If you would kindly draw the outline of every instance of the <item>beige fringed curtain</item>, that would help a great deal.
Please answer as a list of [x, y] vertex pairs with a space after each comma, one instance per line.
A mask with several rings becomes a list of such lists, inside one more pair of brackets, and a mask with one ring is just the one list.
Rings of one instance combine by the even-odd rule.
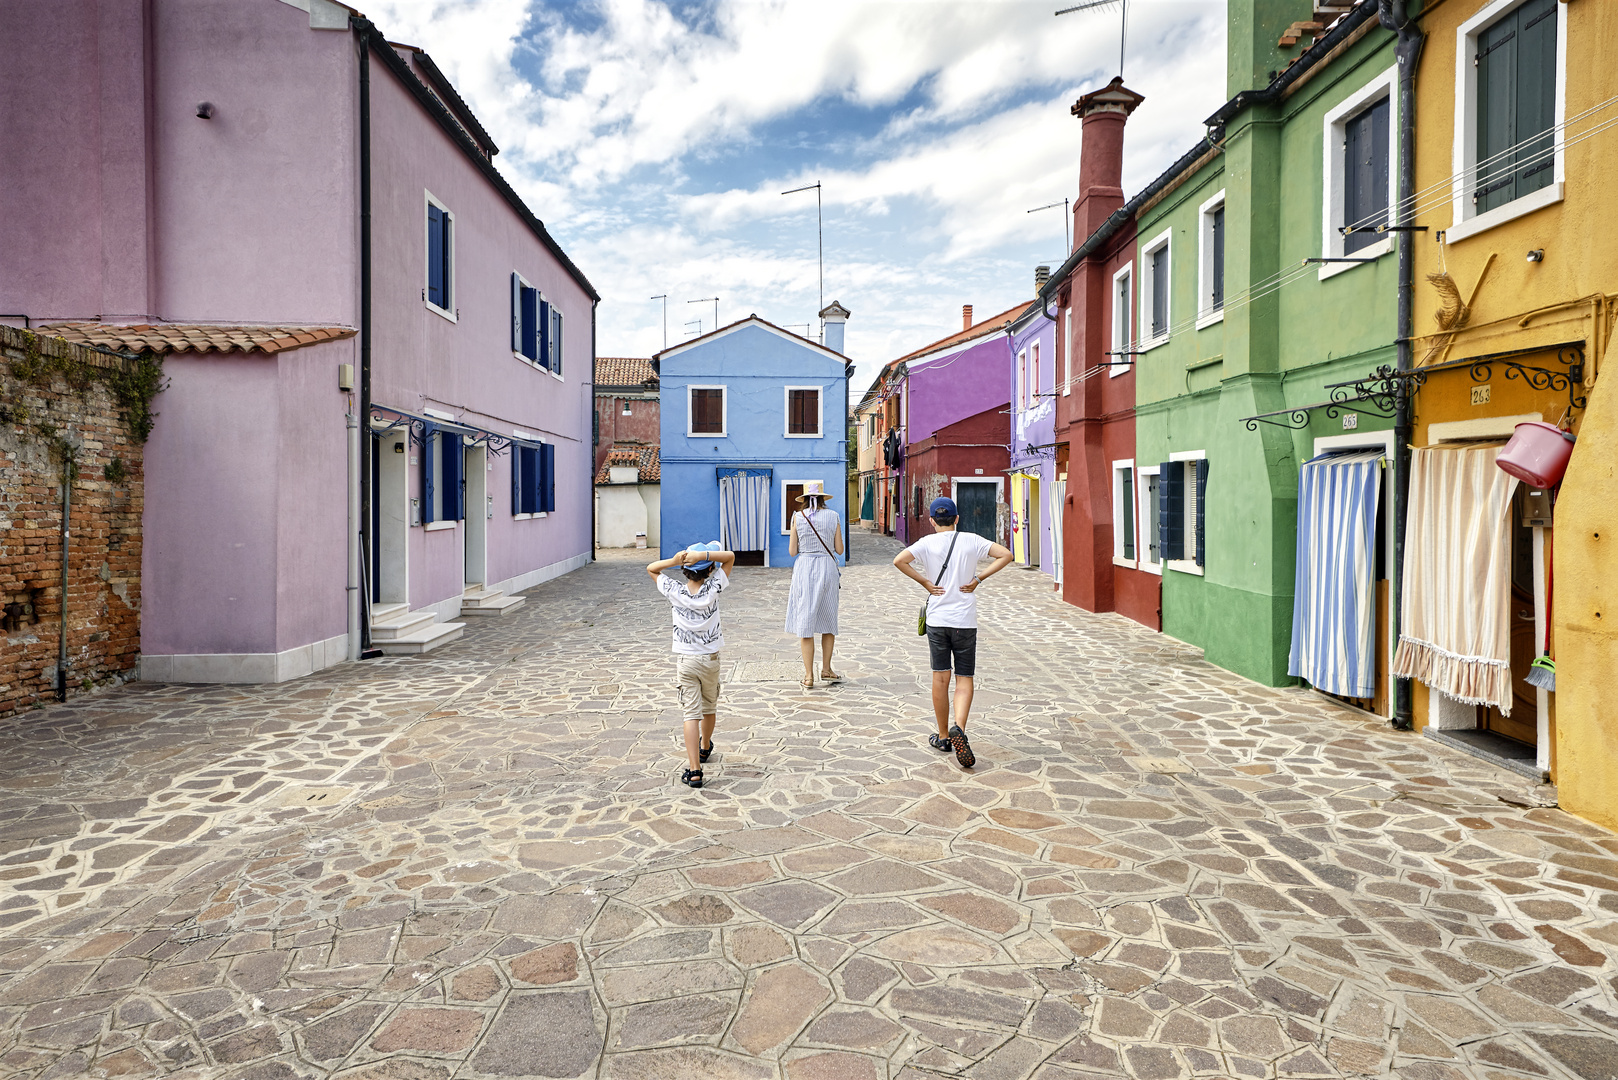
[[1465, 703], [1492, 705], [1509, 715], [1513, 698], [1510, 659], [1511, 502], [1517, 481], [1495, 465], [1500, 446], [1468, 447], [1412, 450], [1401, 607], [1402, 625], [1393, 667], [1395, 675], [1415, 679]]

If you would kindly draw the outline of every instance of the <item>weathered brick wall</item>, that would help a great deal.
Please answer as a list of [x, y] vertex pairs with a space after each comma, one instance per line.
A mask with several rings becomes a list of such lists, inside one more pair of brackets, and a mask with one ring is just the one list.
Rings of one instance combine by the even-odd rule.
[[143, 488], [142, 432], [138, 406], [130, 409], [140, 363], [120, 356], [0, 326], [0, 612], [0, 717], [55, 698], [61, 616], [61, 488], [63, 446], [71, 447], [77, 474], [72, 481], [67, 602], [69, 694], [133, 677], [138, 656]]

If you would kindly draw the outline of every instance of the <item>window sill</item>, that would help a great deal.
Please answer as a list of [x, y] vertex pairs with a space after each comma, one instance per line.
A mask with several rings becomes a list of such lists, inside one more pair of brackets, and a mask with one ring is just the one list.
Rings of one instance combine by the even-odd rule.
[[1148, 573], [1162, 577], [1162, 564], [1142, 561], [1138, 567], [1141, 572]]
[[783, 436], [788, 439], [820, 439], [825, 437], [820, 433], [801, 433], [795, 434], [791, 433], [787, 433]]
[[452, 323], [458, 323], [458, 316], [455, 312], [441, 308], [430, 301], [424, 301], [424, 305], [426, 309]]
[[536, 513], [524, 513], [512, 515], [513, 520], [534, 520], [546, 518], [549, 512], [538, 512]]
[[428, 523], [424, 526], [425, 531], [433, 531], [452, 530], [457, 527], [458, 522], [451, 520], [441, 520]]
[[[1345, 253], [1340, 257], [1359, 259], [1378, 259], [1394, 251], [1394, 237], [1386, 236], [1381, 240], [1366, 247], [1350, 253]], [[1319, 269], [1317, 279], [1323, 281], [1327, 279], [1352, 270], [1365, 263], [1344, 262], [1323, 264]]]
[[1195, 325], [1197, 330], [1205, 329], [1223, 322], [1225, 315], [1223, 305], [1221, 307], [1199, 317]]
[[1126, 558], [1122, 556], [1115, 555], [1111, 558], [1114, 566], [1134, 569], [1138, 569], [1138, 560]]
[[1139, 344], [1136, 351], [1137, 355], [1143, 354], [1164, 346], [1170, 342], [1172, 335], [1166, 334], [1158, 338], [1148, 340]]
[[1169, 560], [1167, 568], [1181, 573], [1198, 576], [1205, 576], [1204, 567], [1197, 564], [1192, 560]]
[[1473, 216], [1445, 230], [1445, 244], [1452, 244], [1564, 200], [1564, 182], [1556, 182], [1534, 192], [1487, 212]]
[[687, 437], [695, 439], [713, 439], [728, 438], [727, 432], [707, 433], [708, 432], [700, 433], [687, 431]]

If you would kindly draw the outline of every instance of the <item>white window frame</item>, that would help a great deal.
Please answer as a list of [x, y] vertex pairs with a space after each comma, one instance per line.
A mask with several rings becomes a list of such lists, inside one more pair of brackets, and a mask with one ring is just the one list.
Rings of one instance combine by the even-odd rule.
[[[537, 318], [538, 304], [544, 301], [543, 295], [535, 285], [527, 280], [525, 276], [519, 271], [513, 270], [512, 272], [524, 287], [531, 289], [536, 293], [536, 320]], [[513, 349], [512, 356], [527, 366], [539, 370], [549, 370], [541, 366], [537, 359], [531, 360], [519, 351]], [[514, 313], [514, 317], [520, 317], [520, 313]], [[538, 344], [536, 340], [536, 354], [538, 350]], [[454, 231], [452, 226], [452, 237]]]
[[1042, 390], [1040, 341], [1036, 339], [1029, 344], [1029, 400], [1028, 407], [1032, 409], [1038, 406]]
[[[458, 239], [458, 229], [455, 225], [455, 214], [429, 190], [424, 189], [425, 198], [422, 209], [423, 276], [423, 300], [425, 308], [452, 323], [459, 323], [455, 302], [458, 295], [458, 270], [456, 266], [455, 249]], [[430, 244], [428, 240], [426, 227], [428, 206], [435, 206], [450, 219], [450, 249], [447, 260], [449, 268], [449, 305], [447, 309], [440, 307], [427, 298], [427, 287], [430, 280]]]
[[[1172, 225], [1140, 247], [1139, 264], [1142, 268], [1141, 281], [1137, 283], [1136, 292], [1140, 341], [1136, 346], [1137, 353], [1144, 353], [1168, 343], [1172, 336], [1173, 319], [1172, 298], [1173, 268]], [[1151, 331], [1151, 314], [1156, 288], [1151, 270], [1152, 258], [1158, 250], [1166, 250], [1168, 254], [1166, 265], [1165, 332], [1159, 337], [1148, 337]]]
[[[783, 387], [783, 432], [785, 437], [791, 439], [821, 439], [825, 437], [824, 420], [825, 388], [819, 385], [788, 385]], [[795, 390], [814, 390], [817, 395], [817, 432], [813, 434], [800, 433], [796, 434], [790, 432], [790, 412], [791, 392]]]
[[789, 535], [792, 517], [797, 511], [797, 507], [789, 507], [787, 500], [787, 490], [790, 486], [797, 485], [804, 488], [813, 483], [822, 482], [817, 478], [810, 478], [806, 479], [787, 479], [782, 481], [780, 499], [782, 525], [779, 533], [784, 536]]
[[1064, 308], [1064, 337], [1061, 346], [1061, 350], [1063, 357], [1063, 371], [1062, 396], [1070, 396], [1071, 390], [1073, 365], [1071, 361], [1073, 348], [1072, 335], [1073, 310], [1071, 303]]
[[[1123, 489], [1122, 478], [1127, 473], [1134, 474], [1134, 459], [1123, 459], [1111, 461], [1111, 496], [1113, 540], [1112, 561], [1116, 567], [1138, 568], [1140, 560], [1139, 500], [1134, 478], [1131, 474], [1131, 489], [1132, 497], [1129, 506], [1123, 508]], [[1133, 559], [1124, 556], [1124, 516], [1126, 512], [1134, 528], [1136, 555]]]
[[[1197, 506], [1197, 496], [1193, 474], [1187, 477], [1184, 487], [1182, 517], [1185, 534], [1182, 540], [1182, 548], [1188, 544], [1194, 545], [1194, 525]], [[1165, 560], [1167, 569], [1197, 576], [1205, 576], [1205, 567], [1197, 564], [1193, 558]], [[1193, 462], [1206, 459], [1206, 450], [1172, 452], [1169, 456], [1169, 462]]]
[[1469, 194], [1476, 181], [1477, 123], [1476, 69], [1471, 60], [1476, 51], [1476, 37], [1490, 26], [1522, 4], [1525, 0], [1493, 0], [1457, 28], [1455, 101], [1452, 176], [1452, 225], [1444, 232], [1444, 241], [1449, 245], [1563, 200], [1566, 180], [1565, 143], [1568, 28], [1569, 5], [1562, 3], [1557, 15], [1557, 39], [1553, 128], [1554, 162], [1553, 183], [1480, 215], [1475, 211]]
[[[1397, 177], [1399, 117], [1396, 64], [1385, 70], [1326, 113], [1323, 122], [1323, 152], [1322, 257], [1345, 258], [1345, 238], [1338, 230], [1345, 226], [1343, 203], [1346, 180], [1345, 144], [1349, 122], [1385, 98], [1390, 102], [1389, 120], [1388, 177], [1390, 221], [1398, 207]], [[1395, 235], [1390, 233], [1382, 239], [1355, 252], [1352, 258], [1377, 259], [1395, 250]], [[1318, 271], [1318, 280], [1324, 280], [1356, 268], [1359, 262], [1322, 263]]]
[[1016, 354], [1015, 389], [1015, 407], [1018, 412], [1022, 411], [1027, 408], [1026, 399], [1028, 364], [1028, 348], [1024, 347]]
[[[1161, 576], [1163, 572], [1162, 563], [1149, 558], [1150, 544], [1141, 542], [1141, 522], [1149, 519], [1149, 513], [1138, 516], [1136, 533], [1138, 560], [1137, 569]], [[1160, 476], [1161, 470], [1160, 464], [1137, 468], [1136, 473], [1137, 506], [1147, 488], [1144, 478], [1148, 476]]]
[[1212, 306], [1212, 296], [1214, 268], [1213, 259], [1213, 213], [1226, 205], [1226, 191], [1222, 189], [1201, 204], [1198, 211], [1199, 233], [1198, 317], [1195, 325], [1198, 330], [1220, 323], [1224, 320], [1224, 306], [1215, 311]]
[[[1110, 301], [1112, 315], [1111, 322], [1111, 355], [1107, 360], [1112, 366], [1107, 367], [1109, 378], [1121, 376], [1133, 367], [1135, 357], [1122, 355], [1124, 350], [1134, 342], [1132, 319], [1135, 306], [1133, 300], [1135, 293], [1134, 264], [1132, 260], [1112, 275]], [[1131, 300], [1127, 305], [1119, 302], [1119, 282], [1126, 279], [1131, 288]]]
[[[687, 438], [728, 438], [728, 411], [729, 397], [727, 384], [687, 384]], [[698, 433], [692, 430], [694, 415], [691, 391], [698, 390], [723, 390], [721, 415], [722, 429], [719, 433]]]

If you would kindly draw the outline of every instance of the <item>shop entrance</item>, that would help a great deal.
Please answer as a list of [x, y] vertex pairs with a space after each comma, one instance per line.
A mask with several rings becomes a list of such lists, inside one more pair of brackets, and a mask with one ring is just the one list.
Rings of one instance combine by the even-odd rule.
[[1525, 680], [1533, 660], [1537, 657], [1540, 643], [1536, 636], [1533, 542], [1533, 528], [1522, 524], [1520, 509], [1521, 489], [1519, 489], [1513, 511], [1510, 610], [1510, 658], [1513, 681], [1512, 713], [1506, 717], [1496, 706], [1478, 706], [1480, 728], [1531, 746], [1536, 745], [1538, 728], [1538, 696], [1536, 688]]

